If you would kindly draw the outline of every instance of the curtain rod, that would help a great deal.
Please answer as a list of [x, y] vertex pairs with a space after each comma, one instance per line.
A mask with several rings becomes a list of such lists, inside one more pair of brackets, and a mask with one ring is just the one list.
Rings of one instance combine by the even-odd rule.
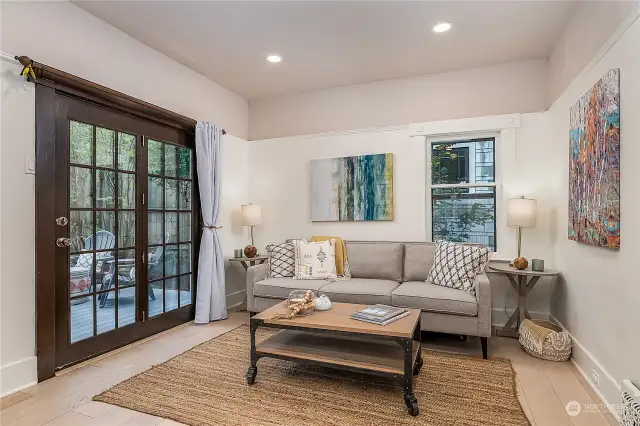
[[[156, 120], [168, 125], [186, 130], [190, 133], [195, 133], [196, 120], [114, 90], [82, 78], [34, 61], [26, 56], [11, 56], [2, 52], [1, 59], [10, 62], [18, 63], [24, 67], [31, 66], [37, 79], [47, 80], [61, 86], [85, 93], [105, 101], [123, 106], [144, 117]], [[224, 128], [221, 133], [226, 134]], [[28, 76], [29, 81], [33, 80]]]

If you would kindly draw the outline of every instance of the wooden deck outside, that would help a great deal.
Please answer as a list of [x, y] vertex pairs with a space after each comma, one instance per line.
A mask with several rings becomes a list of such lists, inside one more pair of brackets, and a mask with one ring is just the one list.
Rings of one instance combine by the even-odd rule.
[[[73, 343], [93, 336], [93, 303], [90, 295], [85, 301], [71, 306], [71, 342]], [[135, 322], [135, 287], [120, 290], [118, 308], [118, 328], [122, 327]], [[104, 307], [100, 309], [100, 303], [96, 299], [97, 335], [115, 329], [115, 300], [114, 293], [110, 292], [109, 297]], [[149, 316], [152, 317], [161, 314], [163, 309], [162, 289], [155, 289], [156, 300], [149, 299]], [[166, 289], [166, 312], [178, 308], [178, 291], [174, 289]], [[191, 299], [191, 293], [187, 291], [181, 291], [180, 301], [182, 306], [189, 304]]]

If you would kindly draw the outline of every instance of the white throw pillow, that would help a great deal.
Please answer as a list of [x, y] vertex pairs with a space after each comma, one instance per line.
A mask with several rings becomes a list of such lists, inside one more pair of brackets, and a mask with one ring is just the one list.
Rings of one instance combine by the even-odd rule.
[[306, 240], [292, 240], [294, 246], [295, 266], [294, 279], [333, 279], [337, 278], [335, 259], [335, 240], [313, 242]]
[[474, 284], [475, 276], [481, 272], [489, 260], [489, 255], [490, 251], [487, 247], [476, 245], [469, 245], [458, 243], [443, 241], [438, 241], [434, 257], [434, 261], [428, 275], [427, 282], [438, 285], [462, 290], [475, 295], [475, 286]]

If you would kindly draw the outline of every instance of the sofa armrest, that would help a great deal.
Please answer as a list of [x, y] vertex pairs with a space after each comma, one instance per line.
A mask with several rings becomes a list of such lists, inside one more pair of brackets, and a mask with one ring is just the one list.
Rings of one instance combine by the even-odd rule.
[[254, 284], [259, 281], [265, 279], [268, 273], [268, 264], [265, 263], [260, 265], [250, 266], [247, 270], [246, 280], [247, 300], [247, 311], [251, 312], [255, 312], [253, 290]]
[[478, 306], [478, 336], [483, 337], [491, 337], [491, 286], [490, 281], [486, 273], [483, 272], [475, 276], [475, 289]]

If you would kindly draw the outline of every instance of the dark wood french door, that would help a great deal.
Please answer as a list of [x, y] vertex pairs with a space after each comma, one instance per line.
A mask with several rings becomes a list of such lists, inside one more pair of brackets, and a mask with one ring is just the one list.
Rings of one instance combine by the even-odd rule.
[[49, 223], [53, 229], [54, 244], [55, 326], [55, 368], [59, 369], [124, 345], [193, 319], [194, 311], [199, 224], [193, 137], [181, 130], [65, 94], [57, 92], [49, 99], [55, 103], [55, 142], [50, 144], [53, 182], [48, 183], [56, 196]]

